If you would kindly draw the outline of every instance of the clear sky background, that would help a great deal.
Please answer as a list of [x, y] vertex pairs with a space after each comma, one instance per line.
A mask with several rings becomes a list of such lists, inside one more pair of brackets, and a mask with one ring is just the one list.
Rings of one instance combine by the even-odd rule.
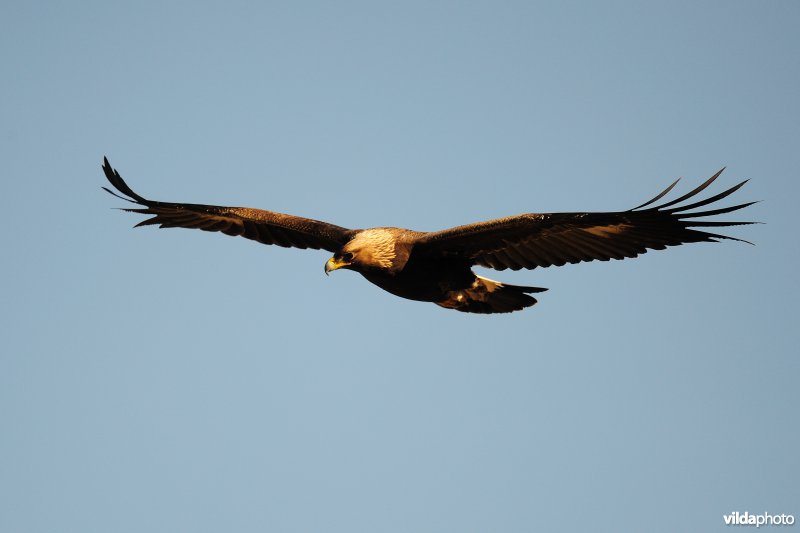
[[[800, 2], [709, 1], [705, 2], [3, 2], [0, 6], [0, 192], [3, 204], [0, 361], [0, 532], [332, 532], [723, 531], [723, 513], [800, 513], [798, 273], [800, 262], [796, 217], [800, 160]], [[429, 230], [524, 212], [622, 210], [643, 203], [681, 175], [680, 194], [727, 165], [713, 192], [751, 178], [728, 204], [762, 199], [737, 217], [767, 224], [729, 229], [731, 234], [755, 242], [690, 245], [625, 261], [486, 275], [503, 281], [549, 287], [532, 309], [506, 316], [467, 315], [390, 296], [349, 271], [322, 274], [327, 252], [284, 249], [199, 231], [130, 228], [140, 217], [110, 209], [126, 205], [102, 191], [104, 154], [138, 192], [153, 199], [257, 207], [313, 217], [353, 228], [390, 225]]]

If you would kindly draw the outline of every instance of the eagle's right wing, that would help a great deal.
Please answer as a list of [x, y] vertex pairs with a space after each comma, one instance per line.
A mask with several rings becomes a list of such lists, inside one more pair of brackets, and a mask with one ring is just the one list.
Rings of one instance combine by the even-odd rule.
[[632, 258], [651, 249], [659, 249], [691, 242], [714, 241], [721, 239], [743, 240], [694, 228], [711, 228], [749, 224], [753, 222], [704, 221], [697, 218], [729, 213], [750, 206], [753, 202], [703, 211], [692, 210], [724, 199], [743, 186], [745, 181], [707, 199], [677, 206], [705, 189], [722, 173], [721, 169], [703, 184], [679, 198], [654, 207], [648, 207], [670, 192], [677, 181], [653, 199], [633, 209], [618, 212], [532, 213], [466, 225], [426, 234], [414, 244], [415, 253], [436, 256], [458, 256], [478, 265], [499, 270], [556, 266], [587, 261]]
[[103, 189], [115, 196], [144, 207], [123, 210], [148, 215], [155, 215], [135, 225], [139, 226], [159, 224], [162, 228], [173, 227], [192, 228], [207, 231], [217, 231], [233, 236], [241, 236], [266, 244], [273, 244], [285, 247], [323, 249], [334, 252], [349, 240], [354, 232], [349, 229], [324, 222], [291, 215], [250, 208], [152, 201], [144, 198], [133, 191], [125, 182], [117, 171], [110, 166], [108, 160], [104, 158], [103, 170], [108, 180], [124, 197], [105, 187]]

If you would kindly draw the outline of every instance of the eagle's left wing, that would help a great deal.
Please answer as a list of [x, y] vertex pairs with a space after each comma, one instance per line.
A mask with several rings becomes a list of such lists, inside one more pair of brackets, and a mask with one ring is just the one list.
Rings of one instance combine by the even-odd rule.
[[685, 205], [677, 205], [702, 191], [721, 175], [722, 169], [700, 186], [679, 198], [654, 207], [648, 207], [670, 192], [678, 180], [650, 201], [628, 211], [617, 212], [526, 214], [456, 227], [426, 234], [415, 243], [414, 253], [437, 256], [461, 256], [478, 265], [499, 270], [555, 266], [586, 261], [632, 258], [651, 249], [659, 249], [691, 242], [715, 242], [720, 239], [743, 240], [694, 228], [709, 228], [749, 224], [753, 222], [730, 222], [695, 220], [699, 218], [727, 213], [747, 207], [755, 202], [704, 211], [689, 211], [718, 201], [730, 195], [744, 185], [744, 181], [710, 198]]
[[104, 158], [103, 170], [108, 180], [124, 197], [103, 186], [107, 192], [124, 200], [140, 205], [140, 208], [124, 209], [128, 211], [153, 216], [135, 225], [140, 226], [156, 224], [163, 228], [179, 227], [221, 232], [233, 236], [241, 236], [266, 244], [273, 244], [285, 247], [321, 249], [335, 252], [352, 237], [355, 231], [329, 223], [297, 216], [251, 208], [153, 201], [140, 196], [131, 189], [116, 170], [111, 167], [108, 160]]

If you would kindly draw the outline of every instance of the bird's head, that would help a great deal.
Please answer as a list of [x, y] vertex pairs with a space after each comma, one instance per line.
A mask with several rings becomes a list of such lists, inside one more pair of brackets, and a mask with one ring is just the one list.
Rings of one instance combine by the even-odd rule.
[[354, 253], [340, 250], [325, 263], [325, 274], [327, 275], [334, 270], [351, 267], [354, 263], [355, 258]]
[[396, 255], [395, 248], [395, 234], [388, 228], [374, 228], [359, 232], [328, 260], [325, 265], [325, 274], [344, 267], [352, 270], [389, 270], [393, 268]]

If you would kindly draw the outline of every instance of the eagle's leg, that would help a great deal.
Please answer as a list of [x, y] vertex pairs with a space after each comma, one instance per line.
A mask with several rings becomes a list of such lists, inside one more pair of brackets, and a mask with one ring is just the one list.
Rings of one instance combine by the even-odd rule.
[[471, 286], [464, 289], [447, 291], [445, 299], [435, 302], [440, 306], [466, 312], [489, 314], [490, 313], [507, 313], [523, 309], [537, 303], [536, 299], [528, 294], [542, 292], [548, 289], [536, 287], [508, 285], [476, 275]]

